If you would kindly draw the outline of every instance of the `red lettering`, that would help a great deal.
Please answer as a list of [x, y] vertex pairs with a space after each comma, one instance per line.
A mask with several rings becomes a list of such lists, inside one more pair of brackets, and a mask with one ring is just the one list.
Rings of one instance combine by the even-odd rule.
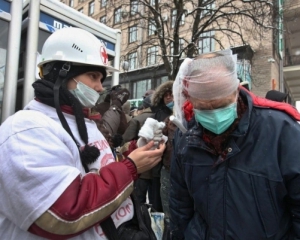
[[131, 209], [129, 205], [125, 205], [127, 206], [125, 208], [128, 213], [131, 213]]
[[[126, 212], [124, 207], [121, 207], [120, 209], [119, 207], [118, 214], [121, 218], [122, 217], [126, 216], [127, 213]], [[122, 212], [123, 212], [123, 213], [122, 214]]]
[[100, 150], [101, 150], [100, 147], [100, 143], [98, 141], [94, 143], [94, 147], [95, 146]]
[[95, 146], [100, 150], [102, 150], [109, 147], [109, 145], [107, 141], [105, 140], [99, 140], [101, 141], [97, 141], [89, 145], [94, 145]]
[[112, 154], [105, 154], [101, 160], [101, 167], [106, 166], [109, 162], [114, 161], [114, 158]]

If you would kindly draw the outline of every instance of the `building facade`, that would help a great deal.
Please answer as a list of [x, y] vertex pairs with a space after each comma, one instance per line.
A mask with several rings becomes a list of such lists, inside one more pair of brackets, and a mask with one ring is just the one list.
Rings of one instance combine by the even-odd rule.
[[300, 0], [285, 0], [283, 4], [283, 17], [284, 45], [283, 44], [284, 50], [283, 73], [286, 91], [290, 93], [291, 99], [293, 103], [296, 101], [300, 101]]
[[[182, 7], [175, 9], [163, 7], [172, 4], [169, 0], [153, 0], [147, 1], [147, 6], [139, 4], [139, 0], [114, 0], [60, 0], [65, 4], [111, 27], [120, 29], [122, 33], [120, 84], [131, 91], [131, 98], [136, 99], [141, 98], [145, 91], [150, 88], [154, 89], [163, 82], [171, 80], [170, 71], [164, 64], [163, 56], [168, 56], [169, 60], [180, 55], [180, 61], [186, 57], [190, 46], [192, 42], [187, 40], [193, 31], [191, 17], [195, 8], [188, 3], [184, 3]], [[221, 31], [213, 31], [217, 24], [219, 29], [223, 22], [216, 22], [212, 25], [211, 30], [207, 29], [193, 42], [193, 47], [196, 48], [196, 54], [218, 50], [222, 48], [231, 48], [234, 53], [238, 54], [238, 74], [241, 81], [248, 81], [250, 86], [251, 91], [260, 96], [265, 96], [266, 92], [273, 89], [290, 91], [285, 86], [282, 75], [283, 61], [278, 42], [278, 32], [274, 30], [276, 27], [265, 28], [259, 35], [254, 33], [252, 24], [246, 20], [243, 22], [239, 22], [239, 27], [242, 28], [244, 42], [232, 35], [225, 34]], [[225, 0], [217, 0], [212, 3], [207, 4], [201, 14], [203, 14], [202, 19], [208, 19], [221, 4]], [[165, 35], [167, 38], [174, 35], [168, 35], [169, 32], [175, 31], [177, 23], [179, 26], [178, 31], [179, 41], [170, 40], [165, 52], [162, 50], [161, 46], [166, 43], [159, 40], [160, 34]], [[150, 13], [155, 17], [161, 18], [161, 25], [157, 25], [152, 19], [143, 17]], [[179, 52], [173, 52], [174, 44], [179, 44]], [[155, 9], [160, 9], [160, 15], [155, 15]], [[105, 86], [109, 87], [110, 81], [106, 81]], [[178, 9], [182, 10], [183, 14], [178, 14]], [[224, 29], [228, 26], [224, 22]]]

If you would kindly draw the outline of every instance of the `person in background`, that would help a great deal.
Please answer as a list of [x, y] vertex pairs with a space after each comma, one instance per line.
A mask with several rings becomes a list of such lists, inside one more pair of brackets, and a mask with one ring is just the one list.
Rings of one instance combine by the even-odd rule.
[[[174, 102], [173, 101], [172, 87], [174, 81], [167, 81], [158, 86], [153, 94], [151, 98], [151, 108], [153, 113], [152, 118], [153, 118], [160, 122], [164, 122], [168, 117], [172, 115]], [[152, 200], [151, 198], [152, 205], [155, 210], [159, 212], [163, 212], [160, 191], [161, 185], [160, 181], [161, 173], [162, 163], [160, 163], [151, 170], [152, 179], [151, 188], [151, 194]]]
[[131, 106], [133, 107], [130, 107], [130, 114], [129, 114], [133, 119], [137, 114], [137, 110], [139, 109], [135, 106]]
[[131, 104], [130, 101], [127, 100], [122, 106], [122, 109], [126, 117], [127, 123], [129, 123], [129, 122], [132, 118], [130, 115], [130, 108]]
[[237, 58], [229, 49], [217, 52], [204, 54], [193, 59], [187, 58], [182, 63], [173, 86], [175, 117], [182, 121], [185, 117], [182, 108], [186, 100], [192, 103], [194, 115], [186, 132], [177, 131], [175, 135], [171, 165], [171, 183], [170, 202], [171, 236], [172, 240], [185, 239], [241, 239], [245, 240], [262, 239], [300, 239], [300, 150], [299, 146], [300, 138], [300, 125], [295, 121], [300, 119], [299, 112], [288, 104], [273, 102], [257, 96], [241, 87], [237, 78], [236, 64]]
[[170, 239], [170, 217], [169, 202], [171, 185], [170, 182], [170, 176], [171, 158], [173, 151], [173, 141], [177, 127], [168, 117], [165, 120], [165, 126], [162, 131], [163, 135], [167, 136], [168, 137], [168, 141], [166, 143], [166, 148], [162, 157], [162, 165], [160, 176], [160, 185], [161, 183], [160, 191], [162, 206], [164, 214], [164, 240]]
[[148, 95], [148, 97], [144, 98], [141, 106], [140, 113], [135, 117], [130, 120], [129, 125], [126, 130], [122, 137], [123, 137], [123, 144], [132, 140], [137, 140], [139, 131], [146, 120], [147, 118], [152, 116], [153, 114], [152, 110], [151, 109], [151, 96], [153, 95]]
[[[95, 120], [100, 118], [100, 114], [91, 112], [99, 97], [99, 93], [103, 90], [102, 84], [106, 77], [108, 71], [114, 71], [118, 70], [107, 65], [108, 61], [105, 45], [89, 32], [81, 29], [72, 27], [58, 30], [51, 34], [45, 42], [42, 51], [42, 60], [39, 64], [41, 79], [33, 83], [35, 98], [22, 110], [9, 117], [0, 127], [0, 239], [28, 239], [32, 240], [43, 239], [107, 239], [100, 225], [111, 215], [113, 223], [117, 228], [125, 223], [129, 223], [134, 215], [133, 203], [129, 196], [133, 190], [134, 182], [142, 172], [149, 170], [158, 163], [165, 148], [164, 144], [160, 145], [159, 149], [150, 150], [155, 143], [151, 142], [145, 146], [134, 151], [123, 161], [116, 162], [107, 141], [98, 129]], [[128, 92], [124, 91], [112, 96], [113, 102], [120, 104]]]
[[286, 93], [281, 92], [276, 90], [271, 90], [267, 92], [265, 97], [266, 99], [278, 102], [286, 102], [288, 94]]
[[143, 98], [144, 99], [150, 95], [151, 95], [156, 91], [152, 89], [149, 89], [144, 93]]
[[[137, 148], [136, 143], [139, 137], [138, 135], [139, 131], [144, 124], [147, 118], [152, 117], [153, 113], [151, 109], [151, 96], [153, 95], [149, 95], [143, 99], [142, 108], [140, 114], [135, 117], [130, 121], [127, 129], [123, 135], [123, 146], [122, 153], [126, 156], [134, 149], [133, 144]], [[150, 170], [141, 174], [135, 183], [135, 192], [138, 199], [140, 203], [146, 203], [146, 199], [147, 193], [151, 185], [151, 181], [152, 177], [151, 170]], [[152, 204], [152, 196], [149, 192], [149, 203]]]
[[116, 135], [122, 135], [125, 131], [128, 125], [126, 116], [123, 111], [122, 107], [127, 101], [130, 95], [128, 89], [124, 88], [120, 85], [116, 85], [109, 90], [103, 102], [99, 102], [90, 110], [93, 112], [97, 112], [101, 114], [104, 127], [108, 130], [112, 137]]

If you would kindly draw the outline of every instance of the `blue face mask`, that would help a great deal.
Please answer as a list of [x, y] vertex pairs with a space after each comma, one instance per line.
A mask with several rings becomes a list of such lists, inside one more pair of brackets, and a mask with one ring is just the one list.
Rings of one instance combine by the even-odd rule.
[[235, 102], [223, 108], [211, 110], [200, 110], [194, 109], [195, 117], [196, 121], [200, 123], [204, 128], [216, 134], [220, 134], [227, 130], [231, 125], [237, 117], [237, 103]]
[[173, 110], [174, 102], [172, 102], [174, 101], [170, 102], [167, 104], [166, 105], [169, 109]]

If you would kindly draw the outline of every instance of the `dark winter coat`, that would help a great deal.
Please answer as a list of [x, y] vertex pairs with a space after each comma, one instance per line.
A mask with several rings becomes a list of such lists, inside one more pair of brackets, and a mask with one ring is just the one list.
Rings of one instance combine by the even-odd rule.
[[147, 118], [152, 116], [153, 114], [150, 108], [145, 108], [147, 109], [143, 109], [141, 113], [137, 116], [131, 119], [128, 124], [129, 124], [124, 134], [123, 135], [123, 144], [132, 140], [138, 139], [138, 135], [139, 131], [145, 122]]
[[[174, 144], [174, 153], [171, 166], [171, 189], [170, 198], [171, 228], [173, 239], [200, 240], [208, 239], [213, 240], [229, 239], [236, 240], [255, 240], [270, 239], [274, 240], [300, 239], [300, 125], [289, 115], [282, 111], [276, 110], [269, 107], [256, 106], [259, 101], [246, 92], [241, 91], [240, 94], [249, 107], [241, 119], [237, 128], [232, 134], [227, 148], [228, 153], [224, 161], [215, 167], [214, 164], [220, 156], [213, 155], [202, 139], [202, 127], [196, 124], [183, 135], [178, 130]], [[262, 104], [270, 105], [274, 104], [280, 108], [296, 114], [292, 107], [283, 103], [276, 103], [262, 99]]]
[[173, 113], [172, 110], [167, 107], [164, 103], [164, 95], [167, 91], [171, 91], [172, 93], [172, 89], [174, 81], [168, 81], [166, 82], [161, 84], [155, 91], [155, 93], [153, 93], [151, 100], [151, 108], [154, 114], [154, 118], [158, 121], [163, 121]]
[[166, 126], [164, 127], [163, 131], [163, 135], [167, 136], [168, 138], [168, 140], [166, 144], [166, 148], [163, 155], [162, 160], [163, 165], [166, 169], [168, 171], [170, 170], [171, 160], [171, 158], [173, 150], [173, 146], [172, 144], [176, 129], [177, 129], [177, 126], [170, 121], [168, 117], [165, 121]]
[[[152, 96], [151, 101], [152, 106], [151, 107], [153, 113], [154, 113], [152, 117], [153, 118], [160, 122], [164, 122], [168, 117], [172, 115], [173, 111], [167, 107], [164, 103], [164, 95], [167, 91], [171, 91], [172, 93], [172, 89], [174, 81], [169, 81], [162, 83], [155, 91]], [[155, 166], [152, 170], [152, 176], [155, 177], [159, 178], [160, 176], [160, 171], [162, 166], [162, 162], [161, 162]]]

